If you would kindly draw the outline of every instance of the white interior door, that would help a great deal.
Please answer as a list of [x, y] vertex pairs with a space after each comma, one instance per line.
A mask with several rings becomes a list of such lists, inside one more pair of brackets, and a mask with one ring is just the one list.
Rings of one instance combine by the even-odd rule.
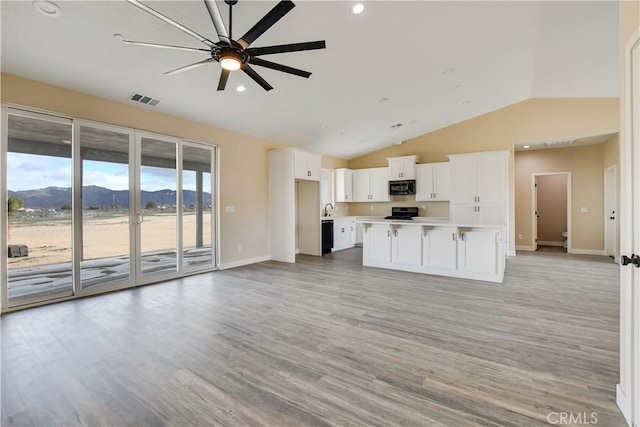
[[625, 126], [622, 130], [621, 147], [621, 187], [620, 214], [620, 251], [621, 255], [620, 286], [620, 382], [617, 386], [617, 403], [630, 426], [638, 426], [640, 422], [640, 212], [640, 27], [626, 46], [625, 79], [625, 93], [626, 104], [623, 110]]
[[617, 238], [617, 226], [616, 203], [617, 198], [616, 167], [613, 166], [606, 169], [604, 173], [604, 210], [605, 232], [605, 254], [615, 258], [616, 254]]
[[533, 176], [532, 199], [532, 216], [533, 220], [532, 223], [532, 246], [534, 251], [536, 251], [538, 244], [537, 245], [538, 239], [537, 237], [538, 233], [538, 222], [539, 214], [538, 216], [537, 188], [538, 190], [537, 176], [535, 175]]

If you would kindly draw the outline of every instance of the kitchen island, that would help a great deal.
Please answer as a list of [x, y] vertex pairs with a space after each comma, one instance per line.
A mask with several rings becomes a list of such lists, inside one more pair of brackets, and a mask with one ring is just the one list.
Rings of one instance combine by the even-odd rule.
[[454, 223], [447, 220], [425, 220], [417, 218], [413, 220], [399, 221], [377, 219], [357, 220], [363, 231], [363, 265], [366, 266], [469, 279], [502, 283], [505, 267], [505, 245], [503, 241], [506, 227], [499, 225], [478, 225]]

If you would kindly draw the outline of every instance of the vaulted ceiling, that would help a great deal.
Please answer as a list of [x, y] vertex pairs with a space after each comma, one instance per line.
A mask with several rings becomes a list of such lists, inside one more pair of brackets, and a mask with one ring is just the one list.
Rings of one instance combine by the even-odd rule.
[[[2, 71], [122, 102], [135, 92], [161, 100], [157, 107], [142, 107], [227, 129], [348, 159], [529, 98], [540, 97], [618, 97], [617, 42], [617, 1], [519, 2], [366, 1], [364, 13], [357, 15], [349, 11], [355, 2], [337, 1], [298, 1], [295, 8], [254, 43], [255, 47], [304, 41], [327, 40], [327, 49], [274, 55], [263, 58], [313, 72], [309, 80], [259, 67], [254, 67], [275, 89], [267, 93], [242, 72], [232, 72], [225, 92], [216, 91], [221, 68], [216, 62], [168, 77], [164, 72], [206, 58], [208, 54], [125, 45], [113, 34], [122, 34], [126, 39], [204, 48], [197, 40], [123, 1], [56, 1], [63, 14], [55, 19], [37, 12], [30, 1], [1, 1]], [[218, 40], [203, 1], [161, 1], [144, 3], [210, 39]], [[233, 21], [234, 35], [241, 35], [273, 7], [276, 1], [240, 1], [234, 8]], [[228, 28], [226, 4], [218, 2]], [[247, 87], [243, 93], [235, 90], [238, 84]]]

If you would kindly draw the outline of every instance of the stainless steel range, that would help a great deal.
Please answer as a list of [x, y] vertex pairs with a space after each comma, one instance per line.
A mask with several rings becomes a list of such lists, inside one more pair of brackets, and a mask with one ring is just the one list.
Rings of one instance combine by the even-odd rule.
[[419, 216], [419, 207], [392, 207], [392, 214], [384, 219], [393, 220], [411, 220], [415, 217]]

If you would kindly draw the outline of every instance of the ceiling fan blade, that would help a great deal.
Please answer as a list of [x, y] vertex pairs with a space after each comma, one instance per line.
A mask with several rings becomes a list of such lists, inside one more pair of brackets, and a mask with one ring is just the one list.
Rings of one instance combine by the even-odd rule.
[[215, 0], [204, 0], [205, 5], [210, 16], [215, 29], [219, 39], [225, 43], [230, 44], [230, 40], [229, 35], [224, 25], [223, 19]]
[[121, 40], [125, 44], [136, 45], [150, 47], [179, 50], [199, 52], [210, 52], [210, 49], [185, 47], [170, 45], [152, 43], [148, 42], [143, 42], [127, 40]]
[[258, 58], [251, 58], [250, 63], [255, 65], [264, 67], [287, 73], [295, 75], [306, 78], [308, 78], [312, 73], [302, 70], [284, 65], [265, 60]]
[[219, 83], [217, 89], [219, 91], [224, 91], [230, 74], [229, 70], [223, 68], [220, 76]]
[[188, 65], [174, 69], [164, 73], [164, 74], [168, 75], [172, 75], [195, 68], [202, 65], [216, 61], [212, 58], [207, 58], [207, 59]]
[[242, 70], [250, 77], [256, 82], [264, 89], [268, 91], [274, 88], [260, 76], [257, 72], [247, 64], [246, 63], [242, 66]]
[[326, 43], [323, 39], [323, 41], [306, 42], [300, 43], [287, 44], [263, 47], [250, 48], [246, 49], [247, 53], [252, 56], [257, 56], [282, 53], [304, 51], [309, 50], [322, 49], [326, 48]]
[[208, 39], [193, 31], [179, 23], [166, 16], [146, 5], [137, 0], [125, 0], [129, 3], [137, 7], [172, 26], [199, 40], [199, 41], [210, 46], [215, 46], [215, 43]]
[[292, 1], [286, 0], [282, 0], [270, 11], [261, 19], [244, 35], [238, 41], [245, 49], [279, 20], [295, 7], [295, 5]]

